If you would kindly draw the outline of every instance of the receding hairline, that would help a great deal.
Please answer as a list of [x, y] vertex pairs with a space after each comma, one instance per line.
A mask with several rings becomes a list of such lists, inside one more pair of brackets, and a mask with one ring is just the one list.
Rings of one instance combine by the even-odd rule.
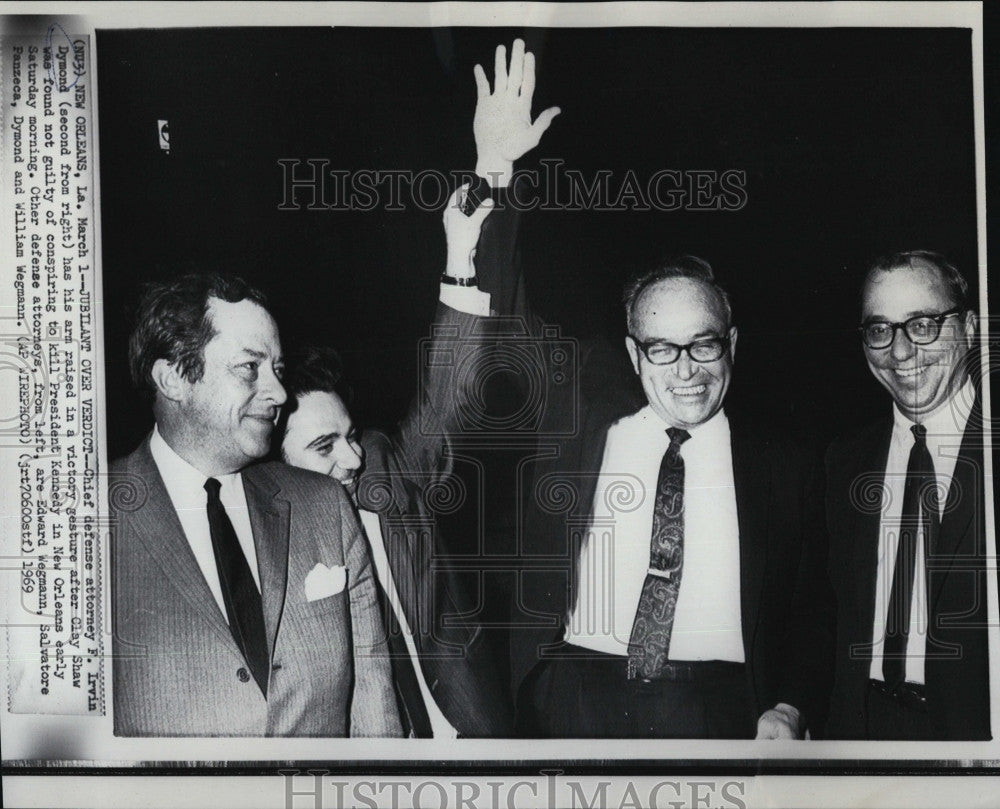
[[969, 283], [957, 266], [941, 253], [925, 250], [914, 250], [881, 257], [873, 262], [865, 274], [861, 287], [861, 305], [864, 310], [867, 295], [877, 276], [890, 275], [899, 271], [915, 273], [930, 271], [944, 288], [946, 296], [955, 307], [967, 308], [972, 305], [969, 299]]
[[902, 263], [889, 266], [873, 267], [866, 273], [861, 290], [861, 305], [864, 310], [870, 289], [883, 277], [904, 273], [916, 274], [925, 273], [932, 274], [938, 287], [947, 298], [953, 306], [964, 306], [964, 302], [955, 293], [953, 285], [943, 271], [931, 263], [922, 260], [918, 263]]
[[268, 308], [261, 303], [248, 297], [235, 301], [229, 301], [224, 298], [214, 295], [208, 295], [205, 300], [205, 321], [211, 330], [213, 338], [219, 335], [219, 331], [217, 323], [217, 316], [221, 310], [229, 309], [232, 313], [236, 308], [247, 304], [260, 310], [272, 324], [276, 336], [279, 335], [277, 320]]
[[718, 286], [712, 281], [697, 277], [677, 275], [658, 279], [651, 282], [643, 288], [635, 298], [631, 310], [628, 314], [634, 325], [638, 325], [641, 315], [641, 309], [648, 296], [663, 286], [673, 284], [682, 285], [687, 284], [700, 289], [703, 297], [712, 301], [713, 314], [717, 315], [726, 331], [732, 327], [730, 311], [723, 294]]

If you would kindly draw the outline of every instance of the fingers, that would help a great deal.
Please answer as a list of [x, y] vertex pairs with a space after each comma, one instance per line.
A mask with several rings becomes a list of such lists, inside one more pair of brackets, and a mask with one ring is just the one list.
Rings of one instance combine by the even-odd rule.
[[507, 87], [509, 93], [516, 96], [521, 88], [522, 78], [524, 70], [525, 52], [525, 44], [522, 39], [516, 38], [512, 46], [511, 53], [510, 73], [509, 73]]
[[759, 723], [757, 732], [756, 739], [761, 740], [775, 740], [783, 738], [791, 738], [791, 736], [783, 732], [784, 729], [780, 722], [765, 720]]
[[482, 227], [483, 222], [492, 210], [494, 205], [493, 200], [487, 196], [469, 218], [470, 225], [476, 228], [477, 232]]
[[[486, 197], [469, 217], [465, 217], [462, 211], [465, 205], [470, 185], [468, 182], [459, 186], [451, 195], [445, 206], [442, 217], [446, 232], [449, 226], [449, 220], [455, 218], [456, 222], [466, 218], [471, 222], [481, 225], [482, 222], [492, 209], [494, 204], [490, 197]], [[461, 218], [455, 215], [460, 214]]]
[[457, 188], [450, 196], [444, 208], [442, 215], [442, 220], [447, 234], [449, 227], [449, 221], [454, 212], [460, 210], [465, 200], [467, 192], [471, 183], [465, 183]]
[[477, 89], [477, 97], [481, 98], [489, 95], [489, 84], [485, 74], [485, 72], [481, 65], [476, 64], [474, 68], [474, 73]]
[[524, 54], [523, 67], [523, 75], [520, 85], [520, 98], [530, 112], [531, 101], [535, 87], [535, 62], [534, 55], [529, 52]]
[[761, 740], [774, 740], [787, 739], [794, 740], [799, 738], [795, 728], [787, 717], [777, 710], [772, 709], [762, 714], [758, 721], [756, 739]]
[[508, 83], [506, 63], [506, 48], [503, 44], [497, 46], [495, 54], [494, 77], [494, 92], [499, 93], [506, 90]]
[[560, 114], [561, 110], [559, 107], [551, 107], [540, 113], [536, 120], [532, 125], [532, 131], [539, 139], [543, 133], [547, 130], [556, 116]]

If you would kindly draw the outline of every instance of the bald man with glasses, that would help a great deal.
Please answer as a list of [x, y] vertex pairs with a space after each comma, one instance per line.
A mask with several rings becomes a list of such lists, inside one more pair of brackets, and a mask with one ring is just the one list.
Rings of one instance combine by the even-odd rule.
[[525, 511], [518, 605], [512, 644], [513, 679], [518, 689], [518, 728], [526, 735], [561, 738], [797, 738], [821, 724], [829, 692], [826, 644], [833, 646], [810, 579], [825, 557], [821, 475], [816, 464], [785, 435], [739, 421], [723, 408], [733, 371], [737, 337], [728, 297], [705, 260], [686, 255], [654, 268], [626, 288], [627, 352], [646, 398], [627, 402], [594, 351], [581, 355], [581, 398], [575, 435], [537, 465]]
[[889, 740], [985, 740], [990, 739], [987, 628], [985, 494], [984, 490], [981, 393], [972, 378], [977, 318], [969, 300], [969, 284], [953, 264], [937, 253], [913, 250], [880, 259], [872, 264], [863, 283], [861, 339], [869, 370], [894, 400], [891, 414], [855, 435], [837, 440], [827, 452], [827, 507], [830, 538], [830, 579], [837, 597], [836, 676], [826, 737]]

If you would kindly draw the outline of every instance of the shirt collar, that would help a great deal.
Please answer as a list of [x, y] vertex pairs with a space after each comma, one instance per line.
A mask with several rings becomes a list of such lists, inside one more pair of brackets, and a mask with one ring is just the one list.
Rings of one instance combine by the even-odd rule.
[[[687, 443], [693, 442], [698, 443], [727, 439], [729, 435], [729, 423], [724, 409], [720, 409], [715, 415], [705, 422], [694, 427], [684, 428], [691, 436]], [[653, 434], [664, 435], [667, 428], [676, 426], [665, 421], [653, 410], [651, 405], [647, 405], [640, 412], [643, 425]]]
[[[208, 477], [177, 454], [170, 446], [155, 425], [150, 441], [150, 451], [166, 486], [172, 491], [182, 490], [188, 493], [199, 491], [204, 492], [204, 485]], [[240, 472], [214, 476], [220, 483], [223, 491], [240, 480]]]

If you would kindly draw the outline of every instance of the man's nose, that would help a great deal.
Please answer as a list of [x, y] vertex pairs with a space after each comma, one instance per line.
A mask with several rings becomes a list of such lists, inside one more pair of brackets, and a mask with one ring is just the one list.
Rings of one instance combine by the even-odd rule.
[[890, 348], [892, 359], [899, 361], [904, 361], [912, 357], [916, 350], [916, 346], [912, 342], [902, 327], [895, 330]]
[[262, 398], [267, 399], [273, 402], [275, 406], [281, 406], [287, 399], [287, 394], [281, 382], [273, 370], [269, 366], [262, 364], [258, 379], [258, 395]]
[[691, 379], [695, 372], [694, 363], [687, 350], [682, 351], [675, 364], [675, 374], [681, 381], [687, 381]]
[[344, 445], [339, 454], [337, 462], [341, 468], [350, 471], [360, 468], [363, 458], [363, 451], [360, 446], [352, 442], [344, 441]]

